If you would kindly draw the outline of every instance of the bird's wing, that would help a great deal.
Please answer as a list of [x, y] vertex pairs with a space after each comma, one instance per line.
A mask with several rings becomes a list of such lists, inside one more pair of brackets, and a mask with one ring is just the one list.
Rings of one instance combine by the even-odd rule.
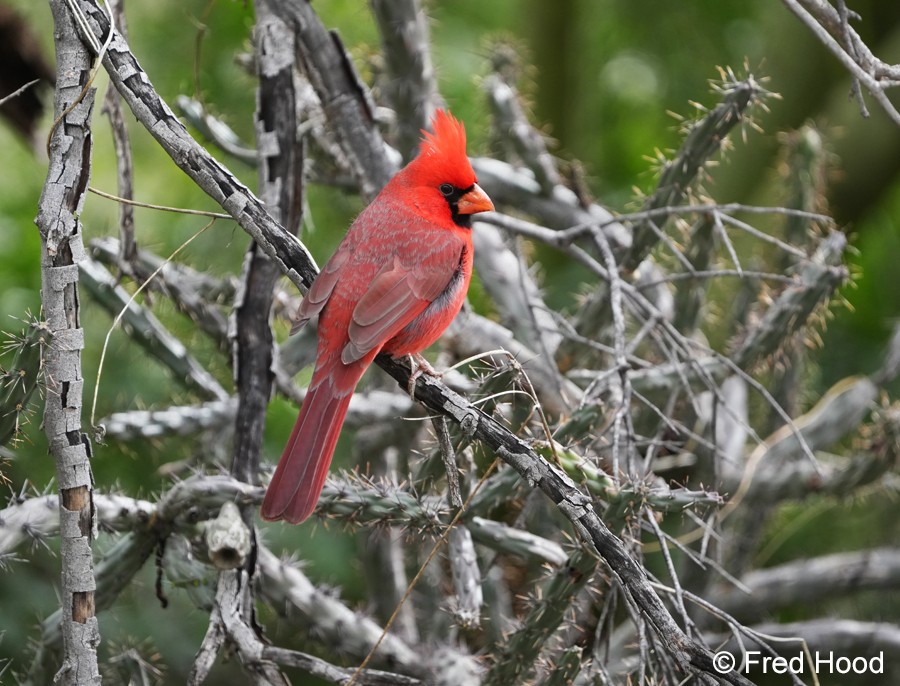
[[353, 249], [342, 245], [333, 255], [319, 273], [299, 307], [291, 330], [291, 334], [295, 333], [309, 320], [319, 314], [324, 307], [332, 293], [339, 278], [341, 268], [353, 253]]
[[368, 353], [384, 344], [401, 331], [446, 289], [458, 267], [462, 246], [453, 241], [447, 241], [437, 246], [432, 245], [428, 258], [410, 265], [395, 257], [377, 274], [366, 292], [354, 308], [348, 329], [349, 341], [342, 351], [341, 360], [345, 364], [361, 359]]

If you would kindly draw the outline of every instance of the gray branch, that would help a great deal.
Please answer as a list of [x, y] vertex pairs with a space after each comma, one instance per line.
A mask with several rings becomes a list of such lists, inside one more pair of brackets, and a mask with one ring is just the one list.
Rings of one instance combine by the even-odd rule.
[[91, 57], [80, 39], [63, 0], [52, 0], [57, 58], [55, 116], [58, 121], [50, 136], [48, 175], [41, 195], [36, 223], [41, 237], [42, 309], [54, 341], [47, 349], [44, 364], [46, 382], [44, 431], [56, 465], [59, 497], [63, 662], [54, 680], [77, 686], [101, 683], [96, 651], [101, 639], [95, 605], [96, 585], [91, 546], [96, 533], [90, 439], [81, 431], [83, 384], [80, 352], [84, 346], [84, 332], [81, 328], [78, 289], [79, 265], [85, 258], [80, 219], [91, 171], [93, 90], [82, 91], [91, 68]]
[[[127, 200], [134, 199], [134, 173], [131, 146], [120, 97], [116, 90], [109, 88], [107, 91], [101, 111], [108, 115], [111, 127], [113, 143], [116, 155], [118, 186], [118, 196]], [[136, 260], [137, 246], [134, 231], [134, 207], [128, 203], [120, 203], [119, 208], [119, 242], [120, 250], [118, 262], [127, 269]], [[110, 5], [114, 18], [114, 22], [120, 32], [127, 36], [126, 20], [122, 0], [111, 0]]]
[[382, 89], [386, 100], [395, 109], [397, 126], [397, 146], [406, 162], [413, 157], [418, 147], [421, 130], [427, 129], [440, 99], [437, 89], [428, 34], [428, 20], [419, 0], [369, 0], [380, 33], [386, 70]]
[[[233, 279], [217, 279], [174, 261], [167, 261], [147, 250], [138, 249], [130, 263], [131, 274], [137, 283], [143, 284], [148, 282], [148, 288], [153, 292], [161, 293], [168, 297], [179, 311], [191, 318], [203, 332], [207, 334], [222, 351], [227, 350], [227, 320], [215, 303], [227, 304], [234, 300], [237, 284]], [[124, 268], [120, 255], [127, 250], [118, 239], [106, 237], [91, 240], [89, 250], [94, 259], [108, 266], [114, 266], [120, 269]]]
[[830, 601], [849, 594], [869, 590], [888, 590], [900, 587], [900, 551], [891, 547], [829, 555], [806, 560], [800, 560], [773, 567], [748, 572], [740, 580], [745, 589], [741, 589], [725, 584], [708, 600], [743, 623], [758, 621], [771, 613], [790, 606], [812, 607], [826, 600]]
[[[862, 83], [894, 123], [900, 126], [900, 112], [887, 95], [887, 90], [900, 86], [900, 65], [886, 63], [874, 55], [855, 30], [850, 27], [845, 17], [826, 0], [783, 0], [784, 4], [812, 31], [815, 36], [841, 63], [849, 72], [857, 84]], [[861, 102], [863, 115], [867, 114], [864, 106]]]
[[115, 277], [100, 264], [86, 257], [79, 265], [86, 289], [91, 292], [97, 302], [103, 306], [114, 319], [124, 312], [121, 321], [133, 340], [170, 370], [174, 379], [209, 399], [224, 401], [228, 396], [226, 391], [173, 334], [150, 312], [131, 297], [116, 281]]
[[[300, 652], [272, 646], [264, 646], [262, 650], [262, 657], [276, 663], [300, 669], [312, 675], [335, 684], [345, 684], [357, 670], [338, 667], [316, 657]], [[355, 683], [361, 686], [420, 686], [423, 682], [418, 679], [393, 673], [376, 670], [363, 670], [356, 678]]]
[[[529, 122], [521, 104], [519, 95], [511, 79], [505, 77], [503, 68], [485, 78], [483, 87], [486, 91], [500, 142], [507, 145], [518, 159], [533, 173], [543, 195], [550, 195], [555, 187], [561, 184], [561, 179], [546, 145], [545, 139]], [[499, 59], [495, 54], [495, 62]]]
[[[211, 615], [209, 631], [201, 649], [201, 656], [214, 655], [218, 650], [204, 650], [207, 644], [207, 639], [215, 645], [220, 645], [225, 637], [234, 645], [239, 658], [252, 683], [258, 686], [289, 686], [288, 680], [282, 675], [277, 666], [265, 653], [266, 645], [258, 635], [256, 630], [246, 619], [246, 609], [252, 601], [250, 576], [245, 569], [220, 572], [215, 602]], [[205, 679], [204, 667], [211, 666], [207, 658], [198, 664], [202, 665], [192, 673], [188, 681], [191, 686], [202, 683]]]
[[157, 410], [135, 410], [114, 413], [100, 420], [99, 424], [104, 427], [104, 434], [107, 438], [124, 441], [128, 441], [137, 438], [150, 439], [173, 435], [184, 436], [194, 435], [206, 431], [220, 432], [230, 430], [233, 425], [237, 404], [234, 397], [222, 401], [216, 400], [196, 405], [171, 407]]
[[[271, 217], [260, 200], [255, 196], [193, 139], [169, 107], [159, 96], [131, 52], [124, 38], [114, 30], [103, 62], [112, 82], [139, 121], [186, 174], [241, 225], [276, 263], [281, 271], [304, 292], [317, 272], [314, 260], [302, 244]], [[89, 18], [94, 35], [106, 36], [111, 29], [102, 8], [90, 0], [78, 0], [79, 5]]]
[[296, 34], [300, 60], [307, 77], [315, 90], [327, 119], [364, 197], [370, 201], [398, 169], [399, 160], [392, 159], [375, 123], [374, 106], [368, 91], [357, 75], [351, 59], [336, 33], [326, 29], [309, 2], [302, 0], [270, 0], [274, 10]]
[[[321, 591], [314, 586], [296, 565], [279, 559], [264, 546], [260, 546], [258, 552], [260, 593], [279, 613], [293, 619], [300, 612], [304, 623], [311, 622], [310, 629], [315, 631], [318, 636], [328, 641], [332, 649], [347, 653], [362, 659], [380, 637], [382, 630], [375, 622], [356, 613], [331, 595]], [[402, 672], [415, 676], [424, 674], [425, 659], [403, 641], [391, 634], [386, 634], [375, 657], [375, 664], [388, 665]]]

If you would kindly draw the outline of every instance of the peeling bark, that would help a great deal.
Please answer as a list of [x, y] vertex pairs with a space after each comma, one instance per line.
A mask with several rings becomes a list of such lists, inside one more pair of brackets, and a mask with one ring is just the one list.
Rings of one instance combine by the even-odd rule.
[[63, 119], [53, 130], [49, 148], [49, 167], [36, 221], [42, 239], [41, 258], [43, 314], [53, 335], [53, 344], [47, 347], [44, 365], [47, 390], [43, 427], [55, 462], [60, 498], [62, 628], [65, 659], [55, 679], [65, 684], [100, 684], [96, 650], [101, 638], [95, 611], [95, 582], [91, 544], [96, 532], [90, 441], [81, 430], [83, 382], [81, 363], [84, 333], [80, 326], [78, 264], [85, 256], [79, 217], [90, 175], [92, 142], [90, 126], [95, 93], [90, 88], [75, 106], [88, 80], [91, 61], [89, 53], [79, 39], [65, 3], [53, 0], [51, 4], [56, 28], [57, 67], [56, 116]]

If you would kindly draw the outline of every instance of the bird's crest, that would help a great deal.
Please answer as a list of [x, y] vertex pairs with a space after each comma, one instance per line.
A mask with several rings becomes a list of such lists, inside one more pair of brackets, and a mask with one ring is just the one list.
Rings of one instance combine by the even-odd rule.
[[466, 144], [466, 135], [464, 125], [445, 110], [436, 110], [432, 120], [433, 132], [422, 130], [423, 138], [420, 151], [422, 155], [439, 155], [449, 157], [461, 155], [465, 156]]
[[415, 165], [421, 173], [426, 173], [429, 177], [433, 175], [438, 183], [446, 181], [457, 184], [463, 189], [476, 181], [466, 154], [466, 135], [464, 125], [445, 110], [436, 110], [432, 120], [433, 133], [424, 130], [419, 155]]

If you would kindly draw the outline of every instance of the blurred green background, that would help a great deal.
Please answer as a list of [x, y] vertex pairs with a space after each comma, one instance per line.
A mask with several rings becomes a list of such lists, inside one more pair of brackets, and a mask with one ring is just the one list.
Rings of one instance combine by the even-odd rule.
[[[900, 254], [900, 130], [874, 104], [865, 119], [849, 95], [850, 77], [779, 1], [720, 0], [668, 3], [646, 0], [435, 0], [428, 3], [436, 67], [443, 96], [456, 115], [466, 121], [472, 154], [490, 154], [488, 109], [480, 85], [493, 41], [506, 40], [518, 47], [523, 61], [521, 87], [535, 122], [552, 138], [555, 155], [584, 164], [590, 191], [599, 202], [621, 212], [634, 207], [635, 189], [650, 190], [654, 182], [652, 157], [679, 145], [677, 114], [689, 117], [696, 112], [691, 102], [714, 105], [708, 86], [718, 67], [748, 68], [781, 96], [755, 118], [762, 132], [750, 129], [712, 174], [707, 190], [719, 201], [777, 205], [786, 201], [778, 178], [779, 134], [815, 121], [831, 150], [827, 207], [852, 238], [855, 281], [844, 293], [852, 307], [836, 310], [817, 356], [821, 391], [845, 375], [873, 370], [900, 307], [894, 262]], [[237, 54], [251, 50], [252, 2], [182, 0], [178, 2], [126, 3], [132, 49], [162, 96], [171, 104], [179, 93], [196, 96], [250, 142], [255, 81], [235, 62]], [[0, 123], [0, 330], [18, 331], [27, 312], [39, 311], [39, 239], [33, 221], [46, 169], [43, 139], [36, 152]], [[182, 681], [207, 623], [205, 615], [181, 601], [165, 612], [152, 599], [153, 569], [146, 569], [140, 585], [100, 620], [103, 634], [121, 645], [151, 637], [147, 652], [160, 651], [172, 684]], [[38, 621], [54, 609], [58, 561], [36, 544], [36, 551], [0, 574], [0, 657], [13, 657], [20, 668]], [[115, 332], [100, 390], [97, 417], [119, 410], [164, 406], [190, 398], [120, 332]], [[161, 463], [189, 457], [199, 445], [170, 441], [151, 445], [98, 446], [94, 465], [97, 488], [105, 492], [118, 485], [127, 494], [150, 497], [165, 485], [156, 472]], [[217, 210], [129, 117], [135, 161], [136, 199], [166, 205]], [[349, 602], [363, 596], [359, 571], [352, 565], [354, 540], [320, 531], [300, 555], [311, 560], [309, 574], [316, 580], [341, 586]], [[332, 0], [314, 3], [327, 25], [338, 28], [364, 74], [380, 48], [376, 31], [364, 0]], [[311, 188], [307, 204], [316, 232], [304, 237], [319, 260], [329, 255], [361, 201], [329, 189]], [[183, 252], [179, 259], [214, 274], [238, 273], [248, 239], [233, 223], [219, 222]], [[900, 3], [870, 0], [850, 4], [865, 20], [856, 27], [876, 54], [888, 62], [900, 62]], [[165, 256], [206, 224], [202, 218], [136, 210], [138, 243]], [[1, 467], [16, 493], [27, 480], [42, 490], [54, 475], [37, 414], [28, 432], [32, 441]], [[93, 186], [115, 194], [115, 164], [107, 121], [98, 111], [106, 80], [101, 73], [95, 119]], [[208, 343], [191, 336], [192, 326], [157, 297], [155, 311], [228, 386], [231, 373]], [[87, 339], [83, 368], [91, 389], [110, 318], [86, 298], [82, 312]], [[873, 544], [899, 538], [897, 505], [847, 503], [847, 515], [872, 517]], [[116, 234], [116, 208], [112, 202], [90, 195], [83, 216], [85, 238]], [[25, 15], [51, 60], [53, 28], [48, 6], [32, 0], [4, 0]], [[265, 453], [274, 462], [297, 410], [277, 400], [270, 414]], [[546, 267], [549, 298], [566, 303], [572, 286], [550, 263]], [[221, 153], [214, 152], [253, 189], [256, 171]], [[308, 535], [281, 527], [267, 535], [289, 546]], [[856, 548], [831, 533], [814, 552]], [[813, 511], [799, 537], [821, 532], [821, 515]], [[788, 539], [769, 561], [793, 557]]]

